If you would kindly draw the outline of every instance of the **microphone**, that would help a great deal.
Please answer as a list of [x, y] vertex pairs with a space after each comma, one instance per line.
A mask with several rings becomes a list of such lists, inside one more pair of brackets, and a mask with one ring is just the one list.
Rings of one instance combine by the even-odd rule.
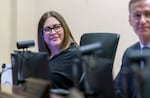
[[81, 54], [88, 54], [93, 52], [101, 48], [101, 44], [99, 43], [95, 43], [91, 44], [82, 46], [79, 48], [79, 52], [81, 52]]
[[29, 40], [25, 41], [21, 41], [16, 43], [18, 49], [24, 48], [22, 49], [27, 48], [34, 46], [35, 45], [34, 40]]
[[80, 47], [75, 49], [75, 51], [76, 55], [75, 53], [76, 56], [85, 55], [95, 54], [98, 53], [98, 54], [102, 52], [100, 51], [101, 47], [101, 43], [99, 42], [95, 42], [97, 43], [94, 43], [86, 45], [80, 46]]

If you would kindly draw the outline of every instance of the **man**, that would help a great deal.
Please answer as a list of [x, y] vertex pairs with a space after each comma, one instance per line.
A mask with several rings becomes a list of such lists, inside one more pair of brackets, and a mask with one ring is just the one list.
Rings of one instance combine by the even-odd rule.
[[[124, 54], [122, 59], [122, 63], [120, 71], [117, 76], [115, 80], [115, 92], [117, 96], [117, 97], [122, 98], [141, 98], [142, 96], [141, 92], [136, 88], [137, 86], [134, 79], [136, 79], [135, 78], [131, 72], [131, 69], [130, 71], [132, 65], [129, 61], [128, 57], [130, 53], [130, 51], [137, 50], [140, 52], [142, 51], [143, 47], [150, 47], [150, 0], [130, 0], [129, 5], [129, 22], [135, 33], [138, 37], [139, 38], [139, 42], [137, 42], [131, 46], [127, 48]], [[141, 65], [139, 63], [140, 67], [141, 69]]]

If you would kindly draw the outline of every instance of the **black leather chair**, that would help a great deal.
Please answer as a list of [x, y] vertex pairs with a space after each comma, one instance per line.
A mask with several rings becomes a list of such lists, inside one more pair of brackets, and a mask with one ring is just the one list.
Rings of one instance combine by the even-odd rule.
[[120, 36], [120, 34], [114, 33], [108, 33], [96, 32], [94, 33], [85, 33], [81, 36], [80, 43], [81, 46], [84, 45], [90, 44], [95, 42], [99, 42], [102, 44], [101, 51], [102, 49], [102, 54], [100, 56], [104, 58], [109, 58], [113, 60], [114, 61], [117, 48]]
[[[90, 92], [90, 94], [95, 97], [92, 98], [98, 98], [96, 97], [95, 96], [99, 96], [97, 97], [99, 98], [113, 98], [113, 85], [112, 70], [114, 61], [117, 48], [120, 36], [119, 34], [115, 33], [108, 33], [96, 32], [92, 33], [84, 33], [81, 37], [80, 42], [80, 46], [86, 45], [99, 42], [101, 43], [101, 53], [97, 56], [95, 58], [95, 55], [91, 61], [90, 59], [91, 57], [88, 58], [86, 64], [89, 64], [86, 66], [86, 70], [82, 70], [84, 71], [82, 77], [82, 78], [80, 81], [83, 86], [84, 84], [84, 91], [87, 96]], [[93, 60], [97, 62], [95, 63], [93, 63]]]

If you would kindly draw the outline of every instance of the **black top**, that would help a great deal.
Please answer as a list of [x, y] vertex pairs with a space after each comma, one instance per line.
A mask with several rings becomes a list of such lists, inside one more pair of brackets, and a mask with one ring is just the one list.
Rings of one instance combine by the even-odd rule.
[[74, 54], [72, 53], [74, 53], [73, 49], [74, 49], [77, 47], [73, 44], [71, 44], [69, 48], [59, 54], [54, 56], [54, 57], [50, 59], [49, 64], [51, 75], [50, 74], [51, 78], [50, 76], [52, 83], [52, 89], [64, 89], [68, 90], [69, 88], [73, 87], [73, 79], [72, 64], [73, 66], [72, 59]]

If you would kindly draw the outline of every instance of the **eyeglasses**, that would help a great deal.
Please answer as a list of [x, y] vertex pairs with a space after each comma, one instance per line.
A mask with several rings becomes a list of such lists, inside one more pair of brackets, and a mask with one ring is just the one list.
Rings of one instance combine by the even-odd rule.
[[56, 24], [54, 25], [52, 26], [54, 27], [50, 27], [48, 26], [43, 28], [43, 32], [52, 32], [53, 29], [55, 32], [58, 32], [62, 30], [62, 25], [60, 24]]

